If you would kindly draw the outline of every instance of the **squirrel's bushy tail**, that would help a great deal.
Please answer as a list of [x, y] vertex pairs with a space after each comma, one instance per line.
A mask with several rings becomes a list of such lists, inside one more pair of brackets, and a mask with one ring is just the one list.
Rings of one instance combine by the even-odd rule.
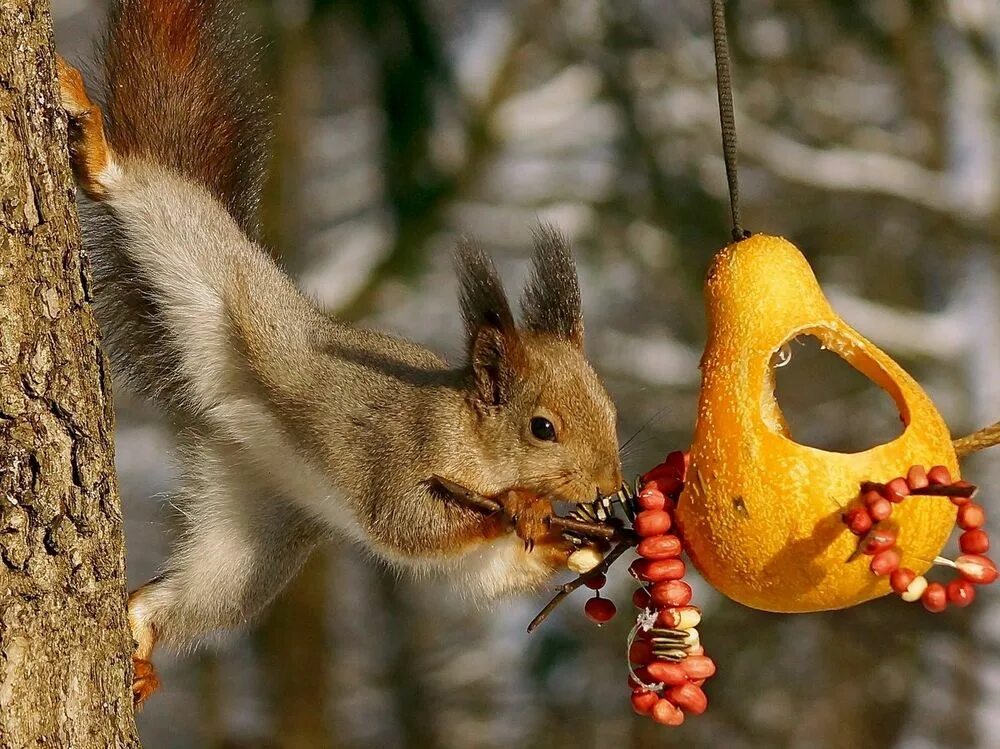
[[257, 206], [264, 176], [268, 127], [262, 95], [255, 77], [257, 55], [248, 35], [243, 33], [232, 3], [225, 0], [113, 0], [103, 49], [105, 110], [110, 145], [122, 158], [139, 157], [151, 160], [207, 187], [226, 207], [244, 230], [254, 234]]

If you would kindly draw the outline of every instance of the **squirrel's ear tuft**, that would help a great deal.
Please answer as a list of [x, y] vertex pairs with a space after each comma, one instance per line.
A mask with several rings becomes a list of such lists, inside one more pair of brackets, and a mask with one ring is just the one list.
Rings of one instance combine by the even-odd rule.
[[523, 363], [523, 352], [505, 291], [492, 261], [479, 244], [471, 238], [462, 238], [455, 254], [455, 264], [460, 286], [460, 303], [467, 334], [469, 363], [477, 401], [482, 407], [491, 408], [503, 405], [510, 397], [518, 369]]
[[525, 327], [532, 331], [546, 333], [570, 342], [579, 347], [583, 347], [583, 324], [581, 296], [576, 268], [567, 238], [552, 225], [542, 224], [534, 230], [534, 250], [531, 275], [522, 293], [521, 304]]

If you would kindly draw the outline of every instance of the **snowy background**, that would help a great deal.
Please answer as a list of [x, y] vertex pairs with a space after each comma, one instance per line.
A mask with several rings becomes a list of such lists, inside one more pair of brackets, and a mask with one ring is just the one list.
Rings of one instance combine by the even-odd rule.
[[[266, 46], [266, 74], [276, 116], [276, 157], [265, 210], [266, 233], [277, 257], [310, 292], [344, 316], [407, 335], [449, 355], [462, 351], [449, 255], [457, 233], [473, 231], [489, 246], [512, 290], [524, 278], [531, 225], [540, 218], [555, 221], [573, 239], [582, 277], [589, 352], [619, 405], [623, 440], [641, 429], [626, 472], [639, 472], [690, 440], [704, 331], [700, 286], [709, 259], [729, 235], [707, 5], [703, 0], [257, 0], [244, 3]], [[624, 683], [626, 616], [599, 630], [582, 617], [582, 592], [530, 638], [523, 631], [545, 594], [473, 611], [438, 586], [395, 579], [343, 544], [319, 553], [258, 627], [195, 654], [158, 656], [165, 686], [138, 718], [146, 749], [439, 747], [457, 749], [642, 747], [910, 749], [1000, 747], [1000, 596], [988, 590], [971, 609], [934, 616], [890, 598], [838, 613], [779, 617], [742, 608], [696, 582], [696, 599], [704, 608], [703, 640], [721, 668], [709, 685], [710, 711], [679, 729], [665, 729], [631, 715]], [[1000, 418], [1000, 6], [994, 0], [742, 0], [730, 4], [746, 227], [786, 235], [803, 249], [842, 316], [906, 365], [934, 397], [956, 435]], [[889, 399], [826, 353], [793, 348], [792, 363], [781, 371], [779, 394], [799, 441], [846, 451], [892, 436]], [[127, 527], [129, 578], [134, 587], [149, 578], [168, 552], [172, 475], [169, 436], [153, 411], [120, 390], [117, 451]], [[58, 47], [72, 61], [87, 56], [104, 11], [94, 0], [55, 0]], [[1000, 455], [969, 461], [967, 478], [1000, 488]], [[608, 588], [625, 611], [631, 590], [622, 566]]]

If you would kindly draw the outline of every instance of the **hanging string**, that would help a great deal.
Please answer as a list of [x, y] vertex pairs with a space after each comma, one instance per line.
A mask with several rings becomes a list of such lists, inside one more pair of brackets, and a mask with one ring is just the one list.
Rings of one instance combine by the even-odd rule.
[[740, 214], [737, 157], [737, 145], [729, 53], [724, 11], [724, 0], [712, 0], [712, 21], [717, 80], [717, 88], [721, 126], [723, 151], [730, 199], [732, 222], [732, 237], [735, 242], [750, 236], [750, 232], [743, 229]]

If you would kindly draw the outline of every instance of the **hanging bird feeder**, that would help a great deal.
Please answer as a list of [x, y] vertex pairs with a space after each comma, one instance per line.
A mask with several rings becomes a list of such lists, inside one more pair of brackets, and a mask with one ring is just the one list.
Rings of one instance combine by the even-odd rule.
[[[958, 462], [947, 426], [926, 393], [897, 363], [848, 325], [833, 311], [803, 255], [791, 244], [775, 236], [757, 235], [726, 247], [714, 258], [705, 287], [709, 329], [703, 358], [700, 402], [686, 483], [676, 510], [688, 554], [707, 581], [734, 600], [759, 609], [781, 612], [803, 612], [847, 607], [889, 593], [888, 579], [872, 575], [866, 555], [855, 555], [858, 541], [842, 520], [864, 482], [888, 482], [907, 473], [911, 465], [944, 466], [952, 477], [958, 477]], [[800, 444], [790, 436], [774, 394], [774, 363], [777, 352], [798, 335], [810, 334], [885, 390], [896, 404], [905, 429], [897, 439], [856, 454], [833, 453]], [[956, 507], [942, 498], [913, 496], [891, 513], [902, 563], [922, 575], [943, 548], [955, 524]]]

